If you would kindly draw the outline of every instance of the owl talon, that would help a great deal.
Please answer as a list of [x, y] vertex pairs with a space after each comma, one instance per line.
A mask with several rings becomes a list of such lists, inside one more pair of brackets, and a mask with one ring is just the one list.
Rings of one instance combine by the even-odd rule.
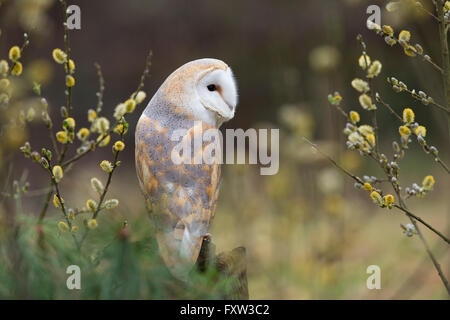
[[210, 233], [206, 233], [206, 234], [203, 239], [205, 240], [203, 241], [206, 241], [211, 242], [212, 240], [212, 235]]

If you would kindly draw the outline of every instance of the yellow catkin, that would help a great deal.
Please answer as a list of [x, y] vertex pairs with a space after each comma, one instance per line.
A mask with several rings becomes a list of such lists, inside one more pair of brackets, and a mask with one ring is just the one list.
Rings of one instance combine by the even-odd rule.
[[15, 62], [15, 63], [12, 69], [11, 74], [15, 76], [20, 76], [22, 74], [23, 70], [23, 66], [21, 62]]
[[108, 145], [110, 141], [110, 135], [107, 135], [105, 138], [104, 135], [100, 135], [97, 139], [97, 142], [99, 142], [99, 147], [104, 147]]
[[376, 143], [376, 139], [374, 134], [367, 134], [366, 137], [367, 141], [369, 142], [372, 147], [374, 147]]
[[375, 107], [372, 102], [372, 100], [370, 96], [366, 94], [362, 94], [361, 96], [360, 94], [359, 100], [360, 104], [363, 109], [369, 110], [373, 110]]
[[67, 60], [67, 55], [65, 52], [58, 48], [57, 48], [52, 51], [52, 54], [54, 61], [58, 63], [58, 64], [62, 64], [66, 62]]
[[400, 126], [399, 129], [399, 134], [404, 137], [409, 137], [411, 133], [411, 130], [406, 126]]
[[81, 141], [84, 141], [89, 137], [90, 133], [89, 129], [85, 128], [81, 128], [78, 132], [77, 134], [77, 138]]
[[121, 134], [126, 134], [127, 132], [127, 128], [125, 128], [123, 124], [118, 124], [114, 129], [114, 131], [115, 133], [120, 135]]
[[95, 124], [100, 133], [105, 134], [107, 133], [110, 127], [110, 123], [108, 119], [104, 117], [101, 117], [96, 120]]
[[56, 133], [56, 135], [57, 141], [63, 144], [66, 144], [68, 141], [68, 135], [66, 131], [60, 131]]
[[95, 212], [97, 208], [97, 204], [94, 200], [90, 199], [89, 198], [86, 202], [86, 207], [93, 212]]
[[21, 55], [21, 51], [19, 47], [20, 46], [14, 46], [10, 48], [9, 53], [9, 59], [16, 62], [16, 61], [20, 59]]
[[7, 61], [3, 59], [4, 60], [0, 60], [0, 75], [4, 76], [8, 73], [9, 69], [9, 65]]
[[358, 127], [358, 131], [363, 135], [366, 136], [370, 134], [374, 134], [374, 130], [372, 126], [368, 125], [364, 125], [366, 124], [362, 125]]
[[375, 61], [374, 61], [368, 69], [367, 76], [369, 78], [373, 78], [377, 76], [381, 73], [382, 68], [382, 64], [377, 60]]
[[358, 63], [360, 67], [364, 70], [371, 64], [371, 60], [369, 56], [367, 55], [361, 55], [358, 60]]
[[76, 124], [75, 119], [71, 117], [67, 117], [69, 118], [64, 119], [63, 123], [64, 127], [72, 130], [75, 128]]
[[118, 207], [119, 203], [120, 202], [116, 199], [112, 199], [105, 201], [105, 207], [107, 210], [111, 210], [117, 207]]
[[386, 35], [391, 36], [395, 35], [394, 34], [394, 31], [392, 27], [388, 25], [384, 25], [382, 26], [382, 30]]
[[53, 167], [52, 172], [56, 182], [58, 183], [62, 180], [63, 176], [63, 170], [61, 166], [58, 165]]
[[100, 196], [104, 191], [104, 187], [100, 180], [98, 178], [94, 177], [91, 180], [91, 186], [95, 192], [96, 191]]
[[355, 124], [359, 122], [360, 121], [360, 117], [359, 113], [355, 111], [351, 111], [349, 115], [350, 116], [350, 120]]
[[435, 180], [433, 176], [431, 175], [427, 175], [423, 180], [422, 185], [425, 190], [431, 190], [433, 187], [435, 183]]
[[71, 75], [74, 72], [76, 67], [74, 61], [71, 59], [69, 59], [69, 66], [70, 72], [67, 68], [67, 64], [65, 64], [65, 68], [66, 72], [70, 73]]
[[419, 135], [423, 137], [427, 136], [426, 135], [426, 131], [427, 132], [425, 127], [423, 126], [418, 126], [414, 131], [415, 134], [419, 136]]
[[137, 104], [138, 104], [142, 103], [145, 99], [146, 97], [146, 93], [143, 91], [139, 91], [136, 95], [135, 99]]
[[113, 170], [113, 165], [111, 164], [112, 163], [106, 160], [104, 160], [100, 163], [100, 168], [101, 166], [102, 170], [109, 173], [110, 172]]
[[89, 109], [88, 112], [88, 120], [89, 122], [93, 122], [97, 117], [97, 114], [95, 110], [91, 109]]
[[136, 101], [133, 99], [128, 99], [125, 103], [125, 108], [127, 113], [132, 113], [135, 109], [136, 105]]
[[404, 53], [409, 56], [411, 57], [415, 57], [417, 55], [417, 51], [414, 47], [410, 45], [406, 45], [404, 48]]
[[371, 184], [366, 182], [363, 186], [364, 190], [368, 191], [372, 191], [373, 189], [371, 185]]
[[67, 223], [63, 221], [60, 221], [58, 224], [58, 228], [60, 232], [65, 232], [69, 231], [69, 227]]
[[87, 224], [90, 229], [94, 229], [98, 227], [98, 224], [96, 219], [90, 219], [87, 223]]
[[370, 197], [374, 203], [378, 204], [379, 205], [383, 204], [383, 200], [380, 194], [376, 191], [372, 191], [370, 195]]
[[403, 30], [399, 33], [398, 39], [403, 41], [408, 42], [410, 41], [411, 35], [409, 31]]
[[407, 124], [411, 124], [413, 121], [414, 123], [415, 115], [412, 109], [410, 108], [405, 108], [403, 111], [403, 122]]
[[123, 151], [125, 147], [125, 144], [121, 141], [117, 141], [114, 145], [114, 150], [117, 151]]
[[5, 79], [1, 79], [0, 82], [0, 90], [6, 90], [10, 85], [10, 81], [8, 79], [4, 78]]
[[[62, 208], [62, 206], [61, 202], [56, 194], [54, 194], [53, 201], [54, 206], [57, 208]], [[64, 201], [61, 197], [62, 202], [64, 202]]]
[[393, 195], [389, 194], [384, 197], [384, 201], [385, 205], [389, 208], [391, 208], [394, 203], [394, 199], [395, 200]]
[[354, 89], [362, 93], [364, 93], [370, 90], [369, 84], [365, 81], [361, 79], [357, 78], [353, 80], [352, 80], [351, 84]]
[[398, 2], [390, 2], [385, 6], [387, 7], [385, 7], [388, 12], [393, 12], [397, 10], [398, 10], [398, 9], [400, 5], [400, 3]]
[[67, 75], [66, 78], [66, 86], [69, 87], [73, 87], [75, 84], [75, 78], [73, 76], [69, 75]]

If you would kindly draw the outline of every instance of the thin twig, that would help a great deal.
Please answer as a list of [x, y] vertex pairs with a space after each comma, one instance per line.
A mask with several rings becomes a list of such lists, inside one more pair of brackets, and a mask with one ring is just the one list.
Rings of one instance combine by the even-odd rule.
[[442, 21], [435, 15], [431, 12], [429, 11], [421, 5], [419, 5], [415, 7], [418, 8], [427, 14], [432, 17], [438, 22]]
[[[450, 113], [450, 110], [446, 107], [438, 103], [433, 99], [432, 99], [428, 101], [430, 105], [432, 105], [437, 108], [447, 113], [447, 114]], [[400, 92], [405, 92], [412, 96], [415, 99], [421, 101], [422, 99], [422, 98], [419, 94], [415, 92], [415, 90], [413, 91], [407, 88], [402, 88], [402, 91]]]
[[145, 65], [143, 73], [141, 76], [140, 81], [136, 90], [132, 93], [131, 98], [133, 98], [134, 99], [137, 93], [143, 89], [145, 82], [146, 78], [148, 77], [151, 65], [151, 61], [152, 57], [153, 54], [151, 50], [150, 50], [147, 56]]
[[[409, 218], [421, 240], [437, 272], [447, 291], [449, 296], [450, 296], [450, 286], [442, 270], [440, 265], [431, 250], [417, 223], [417, 222], [413, 216], [409, 215], [408, 216]], [[400, 207], [405, 210], [407, 210], [406, 204], [404, 202], [401, 197], [399, 189], [395, 187], [394, 183], [392, 183], [392, 185], [399, 198]]]
[[[71, 52], [69, 36], [69, 30], [67, 25], [68, 15], [67, 8], [67, 4], [66, 0], [61, 0], [62, 8], [63, 6], [64, 16], [64, 23], [63, 21], [64, 31], [65, 52], [67, 56], [65, 67], [66, 65], [66, 76], [70, 75], [72, 70], [71, 70], [70, 66]], [[67, 107], [69, 116], [73, 115], [72, 114], [72, 87], [66, 85]]]
[[69, 229], [69, 231], [71, 234], [77, 248], [80, 249], [80, 244], [77, 238], [73, 232], [72, 231], [72, 224], [70, 220], [66, 211], [64, 201], [59, 188], [59, 184], [56, 181], [53, 175], [52, 171], [52, 167], [53, 166], [49, 165], [48, 170], [50, 177], [52, 183], [54, 187], [56, 196], [58, 199], [60, 206], [60, 208], [68, 225]]
[[332, 163], [333, 165], [358, 183], [359, 183], [363, 184], [364, 182], [358, 177], [352, 174], [348, 171], [339, 165], [338, 165], [336, 161], [322, 151], [320, 149], [317, 145], [313, 143], [305, 137], [303, 137], [303, 141], [304, 140], [309, 144], [318, 152], [324, 157]]
[[393, 206], [402, 211], [409, 217], [410, 217], [420, 222], [421, 223], [436, 234], [446, 242], [449, 244], [450, 244], [450, 239], [449, 239], [440, 232], [433, 227], [429, 224], [419, 217], [415, 215], [409, 211], [405, 208], [399, 205], [395, 204]]
[[417, 52], [423, 59], [423, 60], [427, 62], [436, 69], [439, 73], [443, 74], [444, 71], [443, 68], [438, 65], [432, 60], [428, 58], [424, 58], [426, 57], [422, 54], [422, 55]]
[[[439, 19], [439, 36], [443, 68], [442, 79], [444, 90], [444, 95], [446, 99], [446, 109], [450, 111], [450, 59], [448, 41], [448, 31], [447, 27], [445, 23], [444, 10], [445, 1], [441, 0], [435, 2], [435, 5]], [[447, 112], [447, 121], [448, 127], [449, 137], [450, 139], [450, 112]]]
[[350, 122], [350, 118], [348, 114], [343, 110], [341, 106], [337, 105], [334, 105], [334, 106], [342, 115], [343, 116]]
[[[53, 191], [51, 188], [48, 192], [47, 194], [41, 210], [38, 220], [38, 224], [42, 224], [41, 223], [44, 218], [49, 206], [51, 199], [52, 194], [53, 196]], [[50, 188], [53, 186], [52, 182], [51, 184], [50, 182]]]
[[[417, 292], [421, 281], [422, 284], [426, 282], [426, 277], [425, 279], [420, 276], [423, 274], [423, 270], [427, 267], [429, 262], [426, 256], [418, 265], [415, 270], [408, 277], [404, 282], [389, 299], [393, 300], [402, 299], [408, 299], [411, 294], [415, 293], [410, 289], [414, 288]], [[433, 251], [437, 251], [440, 247], [438, 245], [434, 245]], [[444, 254], [439, 254], [442, 255]]]
[[12, 162], [11, 162], [8, 169], [8, 173], [5, 181], [5, 185], [4, 185], [2, 194], [3, 196], [2, 200], [0, 204], [3, 204], [6, 198], [8, 197], [4, 196], [9, 193], [7, 192], [12, 176], [13, 170], [13, 166]]
[[403, 122], [403, 120], [401, 116], [394, 110], [393, 110], [391, 106], [385, 102], [383, 100], [379, 94], [377, 94], [377, 100], [391, 112], [400, 122]]
[[55, 138], [55, 135], [51, 127], [48, 127], [49, 135], [53, 148], [53, 149], [56, 154], [57, 158], [61, 157], [60, 156], [60, 152]]
[[101, 111], [103, 106], [103, 99], [105, 87], [105, 83], [100, 64], [96, 63], [94, 65], [97, 70], [97, 74], [99, 79], [99, 90], [97, 93], [97, 97], [98, 99], [96, 112], [97, 112], [98, 115]]

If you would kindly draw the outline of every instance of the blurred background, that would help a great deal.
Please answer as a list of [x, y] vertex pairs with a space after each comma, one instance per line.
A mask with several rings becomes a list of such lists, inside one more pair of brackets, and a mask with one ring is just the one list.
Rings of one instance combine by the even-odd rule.
[[[280, 128], [280, 171], [275, 176], [260, 176], [258, 165], [225, 165], [219, 203], [211, 232], [218, 251], [230, 250], [238, 246], [247, 247], [249, 291], [251, 299], [436, 299], [448, 297], [419, 239], [406, 237], [399, 226], [410, 221], [397, 211], [378, 208], [371, 202], [366, 193], [355, 189], [352, 182], [303, 142], [302, 136], [313, 140], [344, 167], [358, 175], [383, 175], [378, 167], [368, 159], [346, 150], [343, 129], [345, 122], [337, 111], [328, 105], [327, 94], [338, 90], [343, 97], [343, 109], [360, 111], [362, 122], [369, 122], [369, 117], [359, 108], [357, 92], [350, 86], [351, 79], [364, 76], [356, 61], [362, 53], [355, 36], [361, 32], [367, 44], [369, 57], [382, 61], [383, 69], [375, 84], [376, 88], [399, 113], [406, 105], [415, 111], [417, 120], [428, 128], [427, 141], [439, 147], [443, 159], [449, 164], [449, 140], [446, 120], [437, 110], [422, 105], [406, 95], [393, 93], [384, 79], [391, 75], [407, 83], [410, 88], [422, 89], [438, 101], [443, 101], [440, 77], [431, 67], [419, 59], [405, 56], [399, 47], [389, 48], [383, 40], [365, 27], [367, 5], [378, 4], [381, 8], [381, 21], [397, 30], [406, 29], [435, 61], [440, 62], [437, 26], [431, 18], [416, 11], [389, 13], [384, 9], [387, 1], [342, 0], [286, 1], [251, 0], [205, 1], [158, 0], [100, 1], [76, 0], [81, 9], [81, 30], [70, 31], [72, 54], [77, 66], [73, 102], [77, 126], [88, 126], [86, 111], [96, 106], [98, 83], [94, 62], [102, 66], [105, 81], [104, 112], [111, 115], [115, 106], [128, 97], [138, 84], [148, 50], [153, 50], [152, 67], [144, 89], [148, 98], [129, 119], [130, 127], [121, 166], [113, 180], [110, 195], [120, 200], [119, 208], [99, 218], [99, 229], [105, 220], [132, 221], [130, 230], [147, 219], [134, 168], [134, 134], [135, 124], [149, 99], [169, 74], [179, 66], [194, 59], [208, 57], [224, 60], [233, 69], [239, 87], [239, 102], [236, 117], [223, 128]], [[0, 58], [7, 57], [9, 48], [23, 42], [23, 32], [30, 33], [30, 44], [23, 56], [24, 75], [14, 83], [16, 107], [1, 114], [3, 123], [39, 102], [32, 90], [33, 81], [39, 82], [55, 119], [59, 119], [59, 107], [65, 104], [64, 87], [64, 70], [53, 62], [50, 51], [64, 45], [60, 2], [52, 0], [5, 0], [0, 8]], [[44, 196], [39, 190], [47, 185], [46, 174], [17, 151], [26, 140], [38, 149], [49, 145], [48, 132], [37, 116], [28, 126], [9, 132], [2, 132], [0, 163], [3, 180], [10, 167], [15, 180], [26, 174], [32, 192], [23, 200], [23, 212], [31, 216], [37, 216]], [[432, 174], [437, 180], [435, 190], [423, 199], [411, 199], [409, 208], [446, 234], [450, 234], [449, 196], [450, 178], [414, 142], [401, 164], [401, 178], [404, 184], [420, 183], [425, 175]], [[89, 183], [91, 176], [103, 177], [97, 163], [111, 155], [109, 146], [84, 158], [63, 181], [62, 191], [74, 206], [82, 206], [91, 193]], [[381, 108], [379, 114], [380, 146], [390, 157], [392, 139], [398, 139], [397, 126], [391, 114]], [[448, 248], [441, 240], [422, 228], [446, 274], [450, 276], [450, 260]], [[382, 290], [368, 290], [366, 268], [370, 265], [381, 266]], [[145, 229], [135, 233], [136, 239], [145, 234]], [[431, 9], [432, 2], [424, 0], [422, 4]], [[49, 217], [60, 213], [51, 207]]]

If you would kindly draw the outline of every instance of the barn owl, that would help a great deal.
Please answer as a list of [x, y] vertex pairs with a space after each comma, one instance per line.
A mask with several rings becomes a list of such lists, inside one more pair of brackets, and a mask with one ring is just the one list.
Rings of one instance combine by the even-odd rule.
[[[176, 278], [186, 281], [188, 274], [197, 260], [203, 240], [207, 235], [215, 212], [221, 174], [220, 163], [203, 164], [174, 163], [171, 155], [177, 141], [173, 141], [172, 137], [176, 130], [183, 129], [185, 133], [180, 140], [192, 137], [194, 130], [218, 129], [224, 122], [234, 118], [237, 101], [237, 89], [231, 68], [222, 61], [214, 59], [199, 59], [185, 64], [173, 72], [164, 82], [154, 95], [138, 121], [135, 136], [135, 154], [138, 179], [148, 207], [150, 215], [156, 226], [156, 236], [160, 254], [169, 270]], [[220, 145], [220, 138], [210, 142]], [[204, 150], [206, 146], [204, 142], [199, 151]]]

